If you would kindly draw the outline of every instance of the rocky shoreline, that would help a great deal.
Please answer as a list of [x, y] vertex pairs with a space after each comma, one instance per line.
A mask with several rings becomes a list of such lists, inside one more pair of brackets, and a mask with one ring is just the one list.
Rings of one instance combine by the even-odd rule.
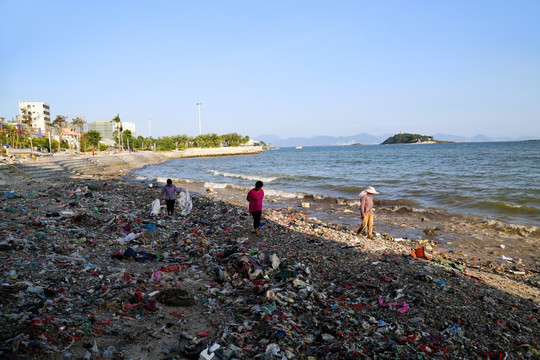
[[[0, 318], [3, 322], [0, 345], [0, 356], [9, 359], [197, 359], [212, 351], [216, 359], [321, 359], [395, 358], [406, 359], [469, 358], [473, 359], [532, 358], [540, 356], [540, 276], [537, 259], [495, 261], [462, 256], [467, 250], [428, 240], [409, 240], [381, 230], [418, 226], [435, 231], [440, 222], [433, 214], [402, 212], [398, 209], [378, 209], [379, 237], [374, 241], [355, 236], [353, 227], [315, 219], [314, 212], [329, 210], [315, 201], [303, 208], [300, 200], [268, 199], [260, 237], [251, 233], [251, 224], [241, 192], [224, 189], [207, 191], [202, 184], [184, 183], [179, 186], [192, 191], [193, 211], [187, 216], [150, 216], [150, 203], [158, 196], [160, 183], [154, 181], [132, 182], [123, 177], [130, 166], [107, 167], [107, 178], [99, 173], [57, 180], [36, 181], [30, 179], [9, 184], [2, 189], [0, 258], [2, 273]], [[475, 228], [456, 219], [444, 224], [444, 230], [474, 234]], [[411, 256], [411, 251], [424, 247], [427, 257]], [[345, 212], [332, 204], [333, 212]]]

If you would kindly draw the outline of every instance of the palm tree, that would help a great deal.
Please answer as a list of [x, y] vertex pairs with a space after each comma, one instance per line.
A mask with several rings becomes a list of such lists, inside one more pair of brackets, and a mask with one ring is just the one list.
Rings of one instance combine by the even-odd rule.
[[80, 137], [81, 137], [83, 133], [82, 132], [85, 121], [79, 117], [75, 117], [77, 118], [72, 119], [71, 124], [79, 130], [78, 132], [77, 143], [79, 149], [80, 151]]
[[223, 135], [222, 136], [222, 140], [223, 138], [222, 144], [225, 146], [237, 146], [241, 143], [242, 139], [241, 135], [240, 135], [236, 133], [231, 133]]
[[193, 140], [194, 139], [184, 134], [183, 135], [179, 135], [178, 138], [179, 143], [182, 144], [182, 147], [185, 148], [189, 147]]
[[11, 139], [11, 146], [14, 147], [15, 145], [15, 140], [17, 133], [17, 129], [14, 125], [10, 124], [4, 124], [4, 133], [6, 136], [6, 137]]
[[24, 126], [22, 130], [23, 134], [24, 134], [29, 138], [30, 144], [30, 154], [33, 155], [33, 147], [32, 120], [32, 114], [25, 108], [21, 108], [22, 116], [22, 123]]
[[113, 124], [117, 124], [115, 126], [114, 132], [117, 136], [122, 150], [123, 150], [123, 142], [122, 135], [123, 131], [121, 119], [120, 118], [118, 113], [111, 121]]
[[212, 134], [203, 134], [196, 137], [195, 139], [198, 145], [198, 147], [208, 148], [209, 147], [219, 147], [221, 143], [222, 139], [220, 136], [214, 133], [210, 133]]
[[60, 152], [60, 147], [62, 140], [62, 131], [64, 127], [65, 127], [67, 122], [66, 121], [67, 117], [65, 116], [58, 115], [52, 123], [52, 125], [55, 129], [56, 130], [59, 137], [58, 146], [58, 152]]

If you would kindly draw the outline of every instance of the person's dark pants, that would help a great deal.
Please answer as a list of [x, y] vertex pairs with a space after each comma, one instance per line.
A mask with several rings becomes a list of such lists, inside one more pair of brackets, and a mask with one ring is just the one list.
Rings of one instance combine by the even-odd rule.
[[253, 216], [253, 221], [254, 229], [258, 229], [260, 226], [262, 211], [255, 211], [250, 214]]
[[166, 200], [167, 210], [168, 214], [172, 215], [174, 210], [175, 200]]

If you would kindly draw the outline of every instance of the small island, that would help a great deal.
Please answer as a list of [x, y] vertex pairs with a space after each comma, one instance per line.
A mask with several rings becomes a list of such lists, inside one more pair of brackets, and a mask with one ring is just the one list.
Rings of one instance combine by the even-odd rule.
[[429, 136], [417, 134], [403, 133], [399, 133], [385, 140], [382, 144], [425, 144], [442, 143], [445, 141], [434, 140], [433, 136]]

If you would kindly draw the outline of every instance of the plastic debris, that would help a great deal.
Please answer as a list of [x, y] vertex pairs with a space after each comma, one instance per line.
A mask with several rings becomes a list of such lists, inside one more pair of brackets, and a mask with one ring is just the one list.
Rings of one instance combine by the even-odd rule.
[[[265, 209], [265, 233], [258, 237], [250, 235], [251, 220], [245, 213], [245, 206], [236, 206], [212, 197], [190, 192], [191, 213], [166, 219], [149, 213], [148, 206], [155, 197], [155, 189], [145, 185], [93, 179], [59, 183], [33, 183], [1, 198], [0, 281], [0, 319], [3, 324], [0, 357], [48, 359], [58, 357], [80, 359], [176, 358], [223, 359], [259, 358], [263, 359], [452, 358], [500, 358], [501, 354], [510, 358], [532, 358], [538, 355], [539, 306], [537, 301], [515, 296], [489, 285], [464, 262], [431, 252], [432, 261], [420, 261], [410, 256], [411, 249], [426, 248], [430, 243], [383, 235], [369, 241], [357, 237], [345, 227], [321, 222], [298, 210], [289, 208]], [[514, 260], [505, 274], [533, 287], [538, 288], [538, 274], [522, 270]]]

